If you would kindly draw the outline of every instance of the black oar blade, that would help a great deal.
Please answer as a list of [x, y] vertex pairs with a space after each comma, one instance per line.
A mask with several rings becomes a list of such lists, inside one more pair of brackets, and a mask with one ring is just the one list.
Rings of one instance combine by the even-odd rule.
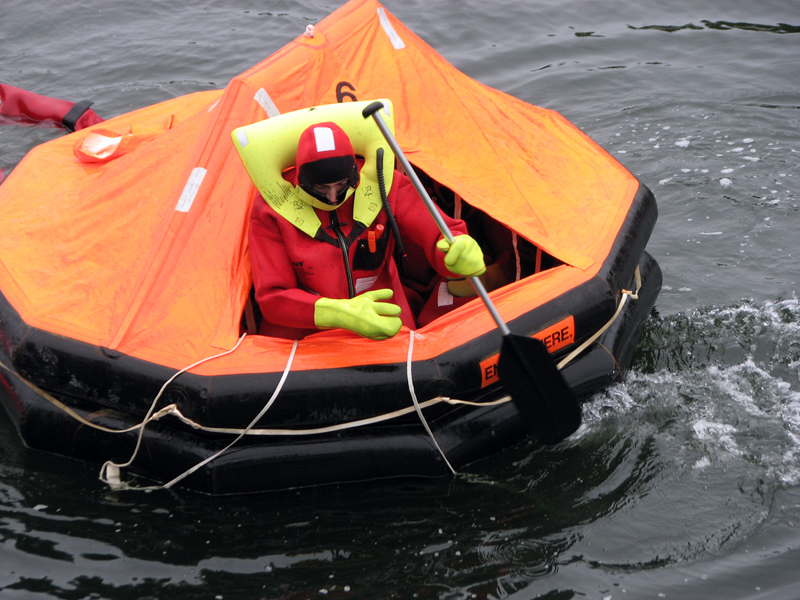
[[513, 334], [508, 334], [503, 337], [503, 342], [498, 365], [499, 376], [503, 385], [509, 392], [517, 408], [535, 436], [544, 444], [557, 444], [578, 429], [581, 422], [581, 408], [553, 361], [544, 344], [539, 340]]

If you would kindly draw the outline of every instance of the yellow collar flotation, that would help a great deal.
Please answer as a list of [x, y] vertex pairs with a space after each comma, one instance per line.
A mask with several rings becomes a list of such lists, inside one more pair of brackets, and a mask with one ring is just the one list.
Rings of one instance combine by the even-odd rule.
[[[373, 101], [363, 101], [319, 106], [278, 115], [265, 120], [235, 129], [230, 136], [252, 181], [266, 202], [279, 214], [309, 236], [315, 237], [322, 224], [313, 207], [315, 199], [298, 186], [294, 186], [283, 178], [283, 172], [295, 164], [298, 141], [301, 133], [308, 127], [317, 123], [331, 121], [337, 124], [348, 134], [356, 154], [365, 157], [360, 172], [360, 182], [354, 194], [353, 218], [368, 228], [381, 210], [382, 204], [378, 184], [377, 149], [384, 148], [383, 175], [387, 193], [391, 188], [394, 170], [394, 156], [373, 118], [365, 119], [361, 111]], [[383, 99], [382, 115], [390, 130], [394, 131], [391, 101]]]

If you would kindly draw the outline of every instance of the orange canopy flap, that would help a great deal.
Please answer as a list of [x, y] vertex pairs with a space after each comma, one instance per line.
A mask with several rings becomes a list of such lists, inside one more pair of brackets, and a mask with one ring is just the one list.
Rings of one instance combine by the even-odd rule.
[[[568, 265], [540, 277], [532, 291], [518, 283], [493, 293], [508, 320], [590, 276], [606, 256], [634, 197], [639, 183], [619, 164], [559, 114], [526, 103], [470, 79], [456, 69], [373, 0], [352, 0], [317, 25], [313, 37], [302, 36], [231, 81], [225, 90], [196, 93], [135, 111], [33, 149], [0, 186], [0, 288], [28, 325], [179, 368], [236, 344], [242, 311], [250, 285], [246, 230], [254, 190], [229, 138], [232, 129], [276, 114], [334, 102], [388, 98], [394, 103], [397, 138], [415, 165]], [[328, 332], [307, 343], [298, 353], [297, 368], [311, 368], [343, 357], [332, 348], [345, 339], [353, 348], [363, 344], [369, 352], [348, 352], [353, 358], [373, 362], [404, 360], [408, 341], [402, 334], [383, 343], [354, 338], [350, 333]], [[494, 325], [484, 308], [474, 301], [457, 319], [444, 318], [417, 343], [420, 355], [432, 355]], [[253, 337], [232, 357], [201, 368], [202, 372], [243, 372], [282, 368], [287, 355], [285, 342]], [[146, 134], [105, 162], [81, 162], [72, 151], [81, 137], [101, 127], [106, 137]], [[476, 327], [458, 327], [473, 319]]]

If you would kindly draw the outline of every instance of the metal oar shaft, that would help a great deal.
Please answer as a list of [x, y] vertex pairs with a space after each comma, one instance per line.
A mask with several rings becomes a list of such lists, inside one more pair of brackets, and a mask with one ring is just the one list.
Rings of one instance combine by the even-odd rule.
[[[365, 118], [371, 115], [416, 189], [445, 239], [452, 244], [454, 237], [443, 217], [430, 197], [413, 168], [380, 114], [378, 109], [383, 108], [383, 104], [378, 101], [366, 107], [363, 112]], [[490, 298], [483, 284], [477, 276], [472, 276], [470, 280], [474, 288], [483, 301], [501, 332], [504, 336], [510, 334], [510, 330], [500, 315]]]
[[[504, 387], [510, 394], [514, 403], [529, 429], [542, 442], [548, 444], [558, 443], [578, 429], [581, 421], [581, 410], [580, 405], [550, 356], [544, 344], [536, 338], [512, 334], [499, 314], [478, 277], [470, 277], [472, 284], [492, 316], [503, 335], [502, 344], [497, 366], [499, 375]], [[384, 105], [380, 102], [373, 102], [362, 111], [364, 118], [372, 116], [424, 202], [444, 237], [452, 244], [453, 235], [390, 131], [378, 112]]]

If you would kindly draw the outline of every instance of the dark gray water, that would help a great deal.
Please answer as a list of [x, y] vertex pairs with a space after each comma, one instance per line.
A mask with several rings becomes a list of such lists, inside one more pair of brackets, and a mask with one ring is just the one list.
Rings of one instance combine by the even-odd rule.
[[[450, 480], [346, 487], [229, 499], [210, 498], [182, 491], [147, 494], [110, 492], [97, 479], [97, 467], [24, 449], [4, 413], [0, 413], [0, 595], [3, 599], [162, 598], [496, 598], [613, 598], [771, 599], [800, 597], [800, 402], [800, 245], [797, 189], [800, 167], [800, 4], [792, 1], [543, 1], [386, 1], [387, 8], [469, 76], [535, 104], [558, 110], [606, 148], [656, 193], [661, 215], [649, 248], [664, 269], [664, 289], [638, 349], [629, 381], [595, 398], [586, 408], [586, 426], [566, 443], [545, 450], [525, 443]], [[219, 88], [339, 6], [340, 2], [230, 0], [226, 2], [81, 2], [4, 0], [0, 5], [0, 81], [65, 99], [93, 98], [98, 112], [106, 117], [196, 90]], [[0, 127], [0, 169], [10, 171], [30, 147], [62, 134], [50, 129]]]

